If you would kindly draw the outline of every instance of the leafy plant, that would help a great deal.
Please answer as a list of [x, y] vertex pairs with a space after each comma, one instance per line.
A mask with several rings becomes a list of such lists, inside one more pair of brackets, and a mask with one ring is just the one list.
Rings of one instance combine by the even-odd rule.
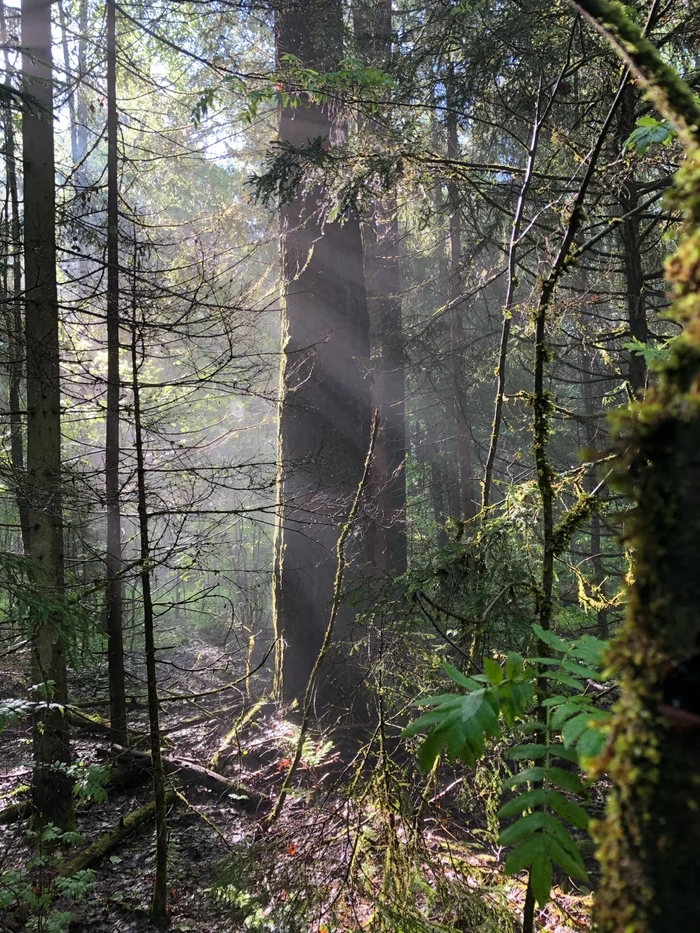
[[667, 120], [660, 120], [652, 116], [642, 116], [636, 122], [636, 127], [625, 141], [624, 145], [625, 149], [634, 149], [640, 155], [644, 155], [653, 144], [662, 144], [668, 146], [672, 140], [677, 136], [677, 132]]
[[14, 907], [19, 915], [26, 917], [26, 929], [40, 933], [64, 933], [74, 916], [73, 911], [57, 909], [54, 905], [58, 898], [67, 898], [75, 902], [85, 897], [92, 889], [96, 873], [91, 870], [81, 870], [66, 878], [57, 873], [64, 863], [63, 856], [54, 854], [58, 847], [83, 843], [83, 838], [79, 833], [71, 831], [65, 832], [50, 823], [40, 831], [27, 830], [27, 837], [36, 845], [36, 854], [21, 868], [12, 868], [0, 874], [0, 911], [7, 912]]
[[415, 706], [432, 708], [403, 730], [405, 737], [428, 731], [419, 753], [422, 769], [429, 770], [445, 747], [451, 760], [459, 758], [472, 768], [484, 754], [487, 739], [501, 737], [505, 725], [514, 735], [531, 736], [533, 741], [515, 744], [509, 751], [509, 758], [530, 763], [504, 783], [507, 789], [517, 788], [516, 796], [504, 804], [499, 812], [500, 819], [517, 818], [500, 833], [500, 844], [514, 847], [507, 859], [504, 871], [513, 875], [529, 867], [533, 894], [541, 906], [550, 898], [553, 865], [558, 866], [572, 878], [587, 881], [586, 869], [571, 829], [587, 830], [589, 819], [585, 808], [571, 796], [583, 798], [587, 787], [579, 771], [601, 753], [606, 738], [601, 726], [611, 715], [596, 704], [588, 682], [601, 683], [602, 659], [607, 643], [588, 635], [571, 642], [534, 624], [533, 629], [540, 642], [546, 645], [553, 656], [524, 659], [518, 654], [508, 654], [504, 665], [491, 658], [484, 658], [484, 673], [468, 677], [446, 662], [445, 673], [467, 693], [445, 694], [416, 701]]
[[636, 338], [634, 338], [624, 344], [625, 349], [643, 358], [648, 366], [659, 363], [663, 363], [669, 359], [671, 354], [671, 340], [667, 340], [658, 346], [644, 343]]

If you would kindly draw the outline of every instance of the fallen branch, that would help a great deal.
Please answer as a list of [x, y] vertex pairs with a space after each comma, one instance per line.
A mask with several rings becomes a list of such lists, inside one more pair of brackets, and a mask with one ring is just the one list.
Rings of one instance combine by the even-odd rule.
[[7, 825], [24, 819], [30, 815], [31, 811], [31, 805], [29, 801], [24, 801], [12, 804], [0, 810], [0, 825]]
[[[153, 819], [155, 815], [155, 804], [152, 802], [120, 819], [114, 827], [85, 849], [63, 867], [59, 873], [63, 877], [70, 877], [80, 871], [90, 868], [119, 846], [139, 826]], [[178, 798], [173, 790], [168, 790], [166, 794], [166, 804], [170, 805]]]
[[[170, 755], [162, 755], [163, 765], [166, 772], [177, 776], [184, 783], [196, 783], [207, 787], [221, 794], [232, 795], [233, 804], [247, 811], [256, 812], [270, 808], [270, 801], [268, 797], [205, 767], [182, 758]], [[140, 761], [150, 767], [151, 756], [149, 752], [113, 745], [110, 749], [98, 749], [97, 754], [102, 758], [114, 753], [119, 761]]]

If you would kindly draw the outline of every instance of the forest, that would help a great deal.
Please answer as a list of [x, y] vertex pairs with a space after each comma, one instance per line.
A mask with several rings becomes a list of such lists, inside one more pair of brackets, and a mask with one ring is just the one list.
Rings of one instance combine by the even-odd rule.
[[269, 933], [676, 933], [692, 930], [700, 913], [700, 314], [700, 4], [686, 0], [221, 0], [0, 0], [0, 933], [145, 933], [152, 930]]

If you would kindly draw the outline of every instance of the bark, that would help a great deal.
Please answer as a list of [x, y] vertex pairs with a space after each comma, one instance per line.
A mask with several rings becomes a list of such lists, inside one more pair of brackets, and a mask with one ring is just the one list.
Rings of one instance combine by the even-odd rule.
[[[453, 410], [459, 471], [460, 509], [462, 520], [471, 520], [476, 515], [477, 506], [472, 463], [471, 443], [464, 370], [464, 338], [462, 322], [462, 297], [463, 288], [461, 271], [462, 261], [460, 205], [458, 188], [453, 180], [448, 185], [450, 261], [450, 346]], [[448, 159], [456, 161], [459, 157], [457, 119], [452, 99], [448, 99], [447, 127], [448, 131]]]
[[[177, 777], [184, 783], [196, 784], [207, 787], [216, 793], [228, 795], [233, 805], [250, 812], [257, 812], [269, 808], [270, 802], [268, 797], [239, 782], [233, 781], [217, 772], [188, 760], [172, 755], [160, 755], [164, 770]], [[152, 755], [146, 752], [113, 745], [111, 752], [117, 754], [119, 761], [142, 763], [144, 767], [152, 767]], [[106, 755], [106, 750], [98, 750], [98, 754]]]
[[[649, 338], [647, 322], [641, 247], [639, 215], [624, 219], [620, 225], [620, 233], [623, 249], [623, 265], [629, 333], [630, 338], [646, 344]], [[630, 82], [626, 86], [622, 101], [620, 119], [620, 142], [626, 140], [635, 127], [635, 102], [636, 96], [634, 85]], [[624, 175], [619, 197], [621, 211], [624, 216], [637, 208], [639, 199], [637, 185], [632, 166]], [[634, 394], [639, 397], [644, 390], [647, 378], [647, 366], [644, 357], [631, 351], [629, 362], [629, 383]]]
[[[60, 877], [70, 877], [81, 871], [91, 868], [112, 852], [140, 826], [154, 819], [156, 812], [156, 802], [151, 802], [145, 806], [130, 813], [125, 817], [121, 817], [114, 827], [98, 839], [65, 865], [59, 872]], [[166, 806], [174, 803], [178, 797], [171, 789], [166, 796]]]
[[112, 740], [119, 744], [127, 744], [127, 728], [123, 635], [123, 583], [121, 573], [123, 561], [121, 531], [120, 472], [120, 419], [119, 404], [121, 385], [120, 379], [119, 276], [118, 134], [118, 120], [116, 94], [116, 17], [115, 0], [107, 1], [107, 129], [108, 151], [107, 181], [108, 191], [107, 218], [107, 399], [105, 457], [105, 469], [107, 524], [107, 552], [106, 556], [107, 584], [106, 598], [107, 607], [108, 670]]
[[617, 486], [629, 495], [635, 506], [625, 523], [625, 537], [634, 555], [633, 579], [629, 586], [626, 622], [610, 653], [609, 662], [622, 683], [622, 696], [616, 708], [607, 749], [600, 766], [612, 783], [605, 818], [597, 830], [602, 878], [596, 901], [596, 927], [603, 933], [656, 933], [685, 928], [700, 911], [700, 811], [697, 805], [697, 784], [700, 761], [696, 730], [686, 731], [666, 720], [660, 707], [668, 665], [698, 653], [700, 594], [697, 582], [697, 552], [700, 530], [700, 248], [700, 111], [689, 89], [619, 5], [600, 0], [577, 0], [577, 5], [605, 35], [666, 119], [676, 127], [688, 153], [676, 181], [676, 200], [685, 210], [685, 225], [678, 253], [667, 262], [667, 273], [674, 290], [673, 317], [686, 326], [650, 390], [616, 419]]
[[[19, 205], [14, 127], [11, 109], [8, 105], [4, 110], [6, 187], [9, 194], [11, 216], [9, 228], [8, 258], [11, 266], [12, 282], [12, 302], [8, 305], [7, 316], [8, 346], [10, 358], [8, 369], [10, 421], [10, 450], [15, 496], [17, 504], [23, 550], [25, 554], [29, 554], [29, 509], [26, 494], [26, 478], [25, 474], [21, 392], [23, 377], [24, 348], [23, 338], [21, 243], [21, 226]], [[5, 50], [5, 70], [10, 73], [9, 55]], [[0, 4], [2, 12], [2, 32], [5, 34], [4, 5]]]
[[154, 921], [164, 921], [167, 916], [167, 867], [168, 845], [166, 793], [161, 748], [153, 604], [151, 592], [151, 561], [145, 466], [138, 364], [138, 341], [136, 315], [136, 299], [134, 295], [134, 315], [131, 348], [132, 362], [134, 426], [137, 467], [137, 490], [141, 564], [140, 575], [143, 603], [145, 653], [149, 720], [156, 828], [155, 878], [150, 913]]
[[[595, 384], [593, 380], [595, 359], [594, 351], [588, 346], [584, 335], [581, 352], [582, 382], [582, 389], [586, 422], [586, 446], [591, 451], [598, 450], [605, 435], [600, 429], [600, 408], [593, 396]], [[605, 599], [605, 581], [606, 577], [601, 552], [602, 542], [600, 517], [598, 510], [594, 510], [591, 519], [590, 542], [590, 555], [593, 579], [597, 599]], [[598, 637], [606, 641], [609, 636], [609, 631], [606, 606], [597, 609]], [[597, 486], [595, 474], [591, 473], [586, 480], [586, 490], [590, 495]]]
[[[376, 569], [382, 575], [398, 576], [405, 572], [407, 559], [405, 514], [406, 504], [406, 480], [405, 377], [399, 248], [398, 205], [395, 191], [388, 191], [375, 203], [373, 213], [362, 225], [364, 272], [369, 313], [372, 366], [372, 408], [381, 414], [372, 472], [372, 482], [377, 508], [375, 527], [374, 558]], [[358, 55], [378, 67], [384, 67], [391, 51], [392, 33], [391, 0], [357, 0], [353, 5], [354, 32]], [[365, 133], [380, 140], [387, 136], [383, 126], [378, 120], [362, 120]]]
[[[27, 399], [27, 488], [29, 504], [30, 555], [38, 568], [40, 592], [54, 602], [49, 618], [33, 619], [32, 655], [34, 683], [43, 685], [34, 716], [34, 747], [33, 802], [39, 822], [51, 821], [62, 827], [73, 823], [72, 780], [61, 766], [70, 764], [69, 734], [64, 716], [53, 704], [67, 704], [66, 664], [62, 629], [66, 622], [56, 605], [63, 593], [64, 562], [61, 493], [61, 434], [58, 306], [56, 268], [55, 197], [50, 0], [22, 0], [22, 64], [26, 91], [40, 101], [48, 114], [42, 117], [24, 110], [23, 137]], [[49, 707], [47, 694], [53, 702]]]
[[[63, 0], [58, 0], [57, 6], [58, 10], [62, 44], [65, 78], [66, 82], [70, 82], [70, 56], [68, 39], [67, 22]], [[69, 117], [70, 123], [71, 156], [74, 167], [77, 165], [79, 158], [75, 97], [74, 93], [69, 93], [68, 98]]]
[[[3, 111], [5, 138], [6, 201], [9, 231], [7, 251], [8, 261], [11, 271], [11, 287], [12, 301], [8, 303], [6, 315], [9, 353], [8, 376], [8, 397], [10, 413], [10, 453], [14, 491], [17, 504], [23, 552], [29, 554], [29, 519], [25, 473], [21, 391], [24, 374], [24, 336], [22, 270], [21, 254], [22, 246], [21, 221], [19, 204], [15, 131], [11, 107], [6, 106]], [[4, 2], [0, 2], [0, 30], [3, 42], [9, 45]], [[5, 70], [9, 76], [13, 73], [8, 48], [4, 49]], [[9, 297], [10, 287], [6, 289]]]
[[[278, 444], [279, 476], [273, 600], [277, 644], [276, 685], [284, 700], [301, 700], [323, 639], [335, 575], [335, 549], [362, 473], [369, 438], [370, 406], [368, 385], [369, 325], [364, 286], [359, 222], [352, 214], [343, 221], [323, 222], [322, 190], [299, 191], [280, 211], [284, 299], [283, 340]], [[304, 0], [279, 10], [276, 20], [277, 53], [281, 68], [285, 52], [299, 56], [305, 65], [322, 71], [332, 67], [341, 54], [342, 15], [339, 1]], [[332, 656], [328, 658], [317, 693], [321, 709], [336, 705], [355, 679], [348, 656], [354, 621], [354, 613], [345, 605], [339, 613]], [[295, 109], [283, 108], [280, 113], [279, 138], [295, 146], [305, 146], [311, 140], [331, 137], [331, 116], [327, 107], [310, 102]], [[366, 536], [358, 534], [354, 546], [353, 562], [358, 566], [366, 559]]]

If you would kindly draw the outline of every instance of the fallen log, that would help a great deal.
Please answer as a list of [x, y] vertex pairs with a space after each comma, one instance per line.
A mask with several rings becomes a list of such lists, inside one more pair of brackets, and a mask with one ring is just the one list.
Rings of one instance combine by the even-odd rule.
[[[235, 806], [250, 812], [257, 812], [268, 809], [272, 805], [269, 797], [194, 762], [173, 755], [162, 755], [163, 766], [166, 773], [175, 775], [184, 783], [193, 783], [203, 785], [216, 792], [229, 796]], [[141, 761], [150, 766], [150, 752], [114, 745], [109, 749], [97, 749], [97, 754], [101, 757], [116, 756], [118, 762]]]
[[0, 825], [7, 825], [24, 819], [31, 814], [31, 805], [29, 801], [22, 801], [10, 805], [0, 810]]
[[[70, 877], [78, 872], [90, 868], [112, 852], [137, 828], [155, 817], [155, 805], [153, 801], [138, 810], [133, 811], [125, 817], [121, 818], [115, 826], [81, 852], [60, 870], [59, 875], [63, 877]], [[166, 804], [170, 805], [178, 798], [174, 791], [168, 790], [166, 794]]]

